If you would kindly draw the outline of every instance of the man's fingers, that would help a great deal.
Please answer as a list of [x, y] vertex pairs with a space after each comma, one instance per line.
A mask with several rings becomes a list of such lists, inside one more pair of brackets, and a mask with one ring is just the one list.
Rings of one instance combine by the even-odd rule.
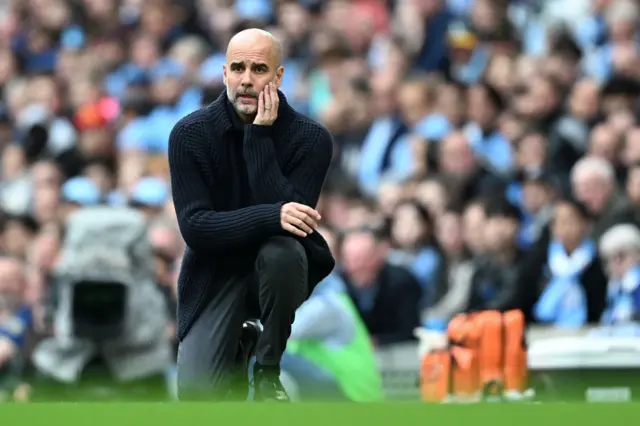
[[321, 216], [317, 211], [310, 207], [302, 204], [291, 202], [293, 203], [288, 203], [297, 210], [298, 210], [308, 215], [314, 219], [316, 221], [321, 219]]
[[269, 88], [269, 84], [263, 89], [262, 93], [264, 93], [264, 100], [265, 110], [267, 110], [267, 115], [271, 115], [272, 113], [272, 108], [273, 106], [270, 92]]
[[300, 210], [312, 218], [317, 221], [321, 219], [320, 215], [317, 211], [310, 207], [305, 205], [299, 205], [301, 206]]
[[304, 215], [290, 214], [284, 217], [285, 222], [289, 223], [308, 234], [312, 233], [314, 227], [312, 223], [308, 223], [308, 221]]
[[263, 92], [260, 92], [258, 98], [258, 109], [257, 114], [258, 116], [262, 116], [264, 113], [265, 102], [264, 101], [264, 96]]
[[313, 215], [309, 213], [315, 212], [312, 210], [308, 213], [302, 209], [298, 209], [294, 208], [286, 212], [286, 213], [304, 221], [306, 223], [313, 228], [317, 228], [317, 222]]
[[291, 202], [284, 205], [281, 211], [281, 223], [282, 229], [293, 234], [301, 237], [305, 237], [309, 234], [311, 234], [318, 225], [317, 221], [320, 219], [320, 215], [315, 210], [308, 206], [298, 203]]
[[282, 227], [284, 230], [300, 237], [306, 237], [307, 235], [306, 233], [298, 229], [289, 223], [283, 222]]
[[303, 220], [310, 226], [315, 229], [318, 225], [317, 221], [310, 215], [306, 213], [301, 211], [297, 211], [297, 213], [296, 217], [297, 217]]
[[318, 222], [317, 222], [310, 216], [304, 212], [303, 212], [299, 210], [294, 210], [291, 214], [292, 216], [303, 221], [313, 229], [317, 228], [318, 226]]
[[270, 84], [269, 87], [270, 87], [271, 97], [271, 102], [272, 108], [274, 112], [274, 116], [277, 115], [278, 108], [279, 104], [279, 99], [276, 86], [275, 84]]

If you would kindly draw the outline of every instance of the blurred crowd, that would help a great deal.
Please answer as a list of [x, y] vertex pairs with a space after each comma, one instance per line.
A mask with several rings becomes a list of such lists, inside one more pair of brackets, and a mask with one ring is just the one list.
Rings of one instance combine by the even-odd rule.
[[19, 351], [27, 355], [33, 340], [53, 333], [45, 320], [49, 283], [64, 240], [66, 216], [80, 207], [100, 204], [133, 206], [149, 217], [149, 240], [154, 252], [156, 281], [166, 299], [167, 336], [174, 338], [176, 276], [184, 246], [176, 225], [168, 184], [167, 146], [170, 129], [182, 116], [213, 101], [223, 92], [222, 69], [226, 44], [234, 32], [258, 26], [271, 32], [283, 42], [285, 74], [281, 89], [295, 108], [323, 123], [335, 137], [335, 157], [318, 207], [324, 218], [323, 230], [339, 264], [331, 279], [341, 280], [377, 346], [410, 340], [416, 325], [442, 329], [453, 314], [472, 310], [522, 308], [531, 322], [574, 328], [590, 323], [633, 321], [640, 310], [640, 233], [635, 226], [640, 218], [640, 8], [635, 0], [151, 0], [1, 0], [0, 5], [0, 202], [1, 214], [0, 309], [0, 369]]

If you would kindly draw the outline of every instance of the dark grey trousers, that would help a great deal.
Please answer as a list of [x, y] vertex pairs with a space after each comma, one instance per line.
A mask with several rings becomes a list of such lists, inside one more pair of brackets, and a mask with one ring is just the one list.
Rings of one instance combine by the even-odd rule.
[[258, 317], [263, 325], [263, 332], [256, 346], [256, 359], [259, 364], [267, 366], [278, 366], [285, 350], [296, 310], [308, 296], [308, 263], [306, 251], [293, 237], [271, 237], [260, 249], [253, 269], [229, 278], [220, 283], [215, 296], [204, 309], [179, 345], [177, 361], [179, 398], [183, 400], [202, 399], [224, 400], [247, 398], [247, 367], [239, 356], [239, 345], [243, 321]]

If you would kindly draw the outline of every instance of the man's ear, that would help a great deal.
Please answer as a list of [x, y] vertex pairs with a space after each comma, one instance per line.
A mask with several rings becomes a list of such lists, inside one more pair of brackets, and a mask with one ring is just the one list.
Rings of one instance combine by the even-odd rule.
[[227, 84], [227, 68], [226, 64], [223, 64], [223, 82], [226, 87]]
[[284, 68], [283, 66], [279, 66], [276, 72], [275, 79], [275, 83], [277, 88], [280, 89], [282, 82], [284, 72]]

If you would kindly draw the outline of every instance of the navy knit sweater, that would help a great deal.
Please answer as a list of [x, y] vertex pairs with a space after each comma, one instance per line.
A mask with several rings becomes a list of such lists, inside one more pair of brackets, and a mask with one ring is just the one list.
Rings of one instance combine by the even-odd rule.
[[172, 130], [169, 141], [169, 161], [173, 199], [181, 233], [187, 245], [180, 273], [178, 287], [178, 338], [182, 339], [204, 307], [215, 295], [221, 281], [232, 274], [252, 270], [258, 248], [270, 236], [287, 235], [298, 239], [306, 250], [309, 262], [309, 291], [333, 269], [334, 261], [324, 239], [316, 232], [304, 238], [295, 237], [280, 227], [280, 207], [287, 202], [296, 202], [315, 207], [332, 157], [333, 141], [328, 131], [319, 124], [293, 110], [281, 93], [277, 121], [271, 126], [244, 125], [237, 118], [224, 92], [212, 104], [181, 119]]

